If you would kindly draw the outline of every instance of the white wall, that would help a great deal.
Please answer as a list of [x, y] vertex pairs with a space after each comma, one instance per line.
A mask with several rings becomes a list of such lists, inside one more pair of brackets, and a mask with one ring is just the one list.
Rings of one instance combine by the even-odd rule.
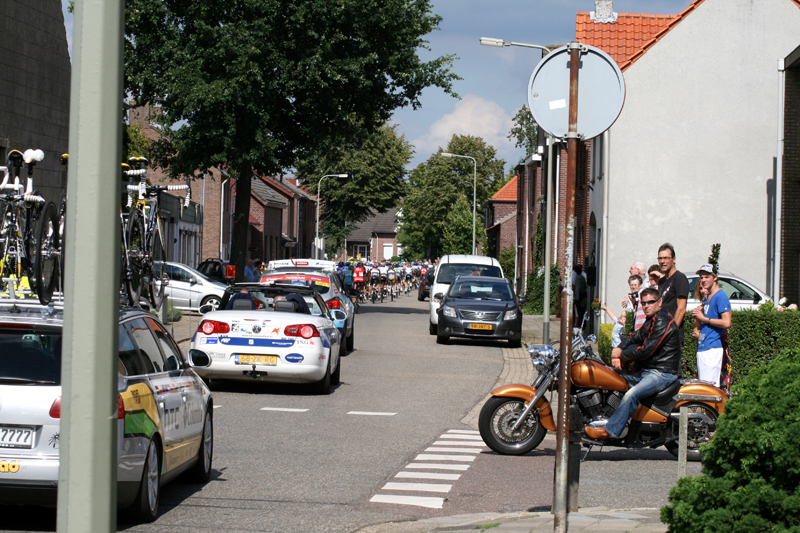
[[[800, 8], [792, 0], [706, 0], [625, 71], [626, 101], [621, 116], [610, 131], [610, 174], [600, 187], [595, 186], [594, 196], [602, 195], [602, 186], [609, 186], [608, 302], [620, 301], [627, 291], [628, 266], [638, 259], [649, 265], [656, 262], [658, 246], [667, 240], [676, 247], [677, 268], [685, 273], [694, 272], [707, 260], [712, 243], [721, 242], [720, 269], [744, 278], [765, 289], [767, 276], [767, 180], [772, 179], [777, 127], [777, 62], [800, 44]], [[596, 212], [600, 228], [602, 212]]]

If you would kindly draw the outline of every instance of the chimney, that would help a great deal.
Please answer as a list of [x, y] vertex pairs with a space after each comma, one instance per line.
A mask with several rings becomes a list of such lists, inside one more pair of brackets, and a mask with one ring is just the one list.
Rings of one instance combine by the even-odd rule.
[[616, 21], [617, 14], [613, 12], [613, 0], [595, 0], [595, 11], [590, 14], [595, 23], [611, 23]]

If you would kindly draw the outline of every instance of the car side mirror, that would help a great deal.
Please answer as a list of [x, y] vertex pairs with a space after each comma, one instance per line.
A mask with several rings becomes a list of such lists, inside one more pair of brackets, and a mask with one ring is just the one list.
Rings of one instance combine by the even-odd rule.
[[528, 298], [523, 296], [524, 297], [519, 297], [519, 304], [522, 305], [529, 303], [529, 299]]
[[206, 367], [210, 366], [211, 361], [209, 356], [204, 352], [194, 349], [190, 349], [188, 353], [189, 362], [191, 366], [196, 367]]
[[438, 300], [442, 300], [443, 298], [443, 293], [439, 292], [441, 293], [437, 293], [434, 295], [434, 299]]
[[193, 276], [190, 280], [190, 285], [194, 285], [198, 283], [198, 279], [197, 278]]
[[756, 294], [754, 295], [753, 304], [758, 304], [761, 300], [761, 296], [758, 294]]
[[345, 312], [339, 309], [335, 309], [331, 310], [331, 315], [334, 320], [346, 320], [347, 316]]
[[201, 306], [198, 310], [200, 314], [205, 314], [210, 312], [214, 310], [213, 306], [210, 304], [206, 304]]

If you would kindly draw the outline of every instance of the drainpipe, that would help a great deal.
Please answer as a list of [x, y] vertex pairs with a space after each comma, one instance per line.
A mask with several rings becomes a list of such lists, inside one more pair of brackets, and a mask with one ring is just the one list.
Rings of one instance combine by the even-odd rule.
[[530, 195], [530, 183], [528, 177], [528, 164], [525, 167], [525, 197], [524, 201], [525, 213], [525, 233], [524, 250], [523, 283], [524, 293], [527, 294], [528, 267], [529, 263], [528, 255], [530, 246], [529, 241], [529, 229], [530, 207], [529, 203]]
[[[602, 239], [601, 245], [602, 253], [602, 258], [600, 267], [602, 276], [601, 290], [602, 294], [601, 299], [603, 303], [607, 302], [608, 264], [608, 246], [609, 194], [610, 184], [609, 177], [610, 135], [610, 131], [608, 130], [603, 133], [603, 178], [604, 182], [603, 191], [603, 206]], [[606, 323], [606, 313], [601, 313], [601, 323]]]
[[779, 59], [778, 64], [778, 127], [775, 184], [775, 212], [774, 249], [772, 289], [772, 300], [777, 303], [780, 298], [781, 281], [782, 211], [782, 162], [784, 150], [784, 115], [785, 85], [785, 72], [784, 59]]
[[556, 250], [558, 250], [560, 235], [559, 237], [560, 222], [559, 224], [560, 208], [560, 167], [561, 147], [559, 142], [557, 149], [556, 160], [555, 177], [556, 175], [554, 192], [555, 194], [555, 236], [554, 241]]
[[551, 282], [550, 275], [552, 262], [551, 258], [552, 244], [552, 208], [553, 188], [552, 184], [553, 166], [553, 145], [555, 140], [553, 136], [548, 135], [547, 171], [545, 227], [545, 261], [544, 284], [545, 288], [544, 292], [543, 315], [543, 343], [550, 344], [550, 291]]
[[223, 225], [224, 207], [225, 185], [230, 179], [225, 179], [221, 185], [220, 213], [219, 232], [219, 258], [223, 260]]

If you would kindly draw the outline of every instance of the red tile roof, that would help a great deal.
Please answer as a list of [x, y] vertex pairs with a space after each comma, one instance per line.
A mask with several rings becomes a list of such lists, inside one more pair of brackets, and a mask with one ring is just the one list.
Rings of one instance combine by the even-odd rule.
[[[576, 20], [576, 40], [585, 44], [599, 48], [609, 54], [617, 63], [621, 70], [625, 70], [643, 55], [665, 35], [698, 7], [705, 0], [693, 0], [679, 15], [656, 15], [619, 13], [616, 23], [595, 23], [588, 12], [578, 12]], [[800, 0], [790, 0], [796, 4], [800, 8]]]
[[517, 201], [517, 176], [515, 176], [499, 189], [491, 198], [492, 200], [509, 201]]

